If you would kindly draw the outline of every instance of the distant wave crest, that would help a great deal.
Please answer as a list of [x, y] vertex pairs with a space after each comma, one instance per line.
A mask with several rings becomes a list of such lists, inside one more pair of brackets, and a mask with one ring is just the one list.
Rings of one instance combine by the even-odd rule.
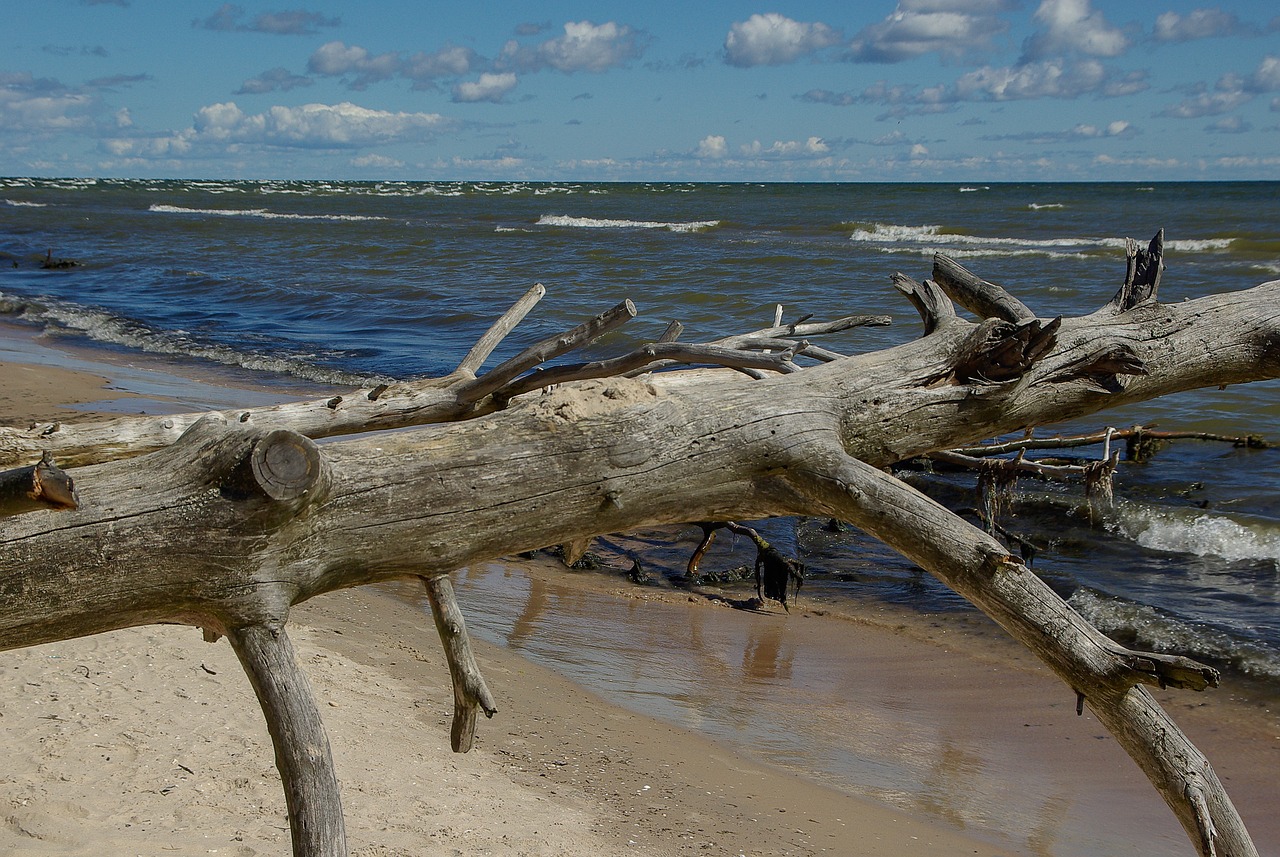
[[377, 221], [388, 220], [384, 217], [357, 215], [316, 215], [272, 212], [266, 209], [205, 209], [159, 204], [152, 204], [148, 210], [155, 213], [178, 214], [190, 214], [235, 217], [257, 217], [267, 219], [300, 220], [309, 221], [340, 221], [344, 222], [365, 221]]
[[[934, 224], [908, 225], [875, 222], [845, 224], [851, 230], [850, 241], [877, 246], [885, 253], [931, 253], [944, 246], [950, 254], [958, 256], [993, 256], [1024, 255], [1069, 256], [1104, 250], [1124, 250], [1127, 239], [1118, 237], [1078, 237], [1028, 238], [983, 236], [947, 231], [944, 226]], [[1166, 250], [1198, 253], [1226, 251], [1232, 243], [1232, 238], [1172, 240], [1165, 243]]]
[[554, 215], [546, 214], [539, 218], [536, 225], [558, 227], [607, 229], [611, 228], [628, 229], [664, 229], [675, 232], [694, 232], [714, 228], [720, 224], [719, 220], [681, 222], [651, 221], [642, 221], [623, 219], [609, 219], [578, 217], [563, 215]]

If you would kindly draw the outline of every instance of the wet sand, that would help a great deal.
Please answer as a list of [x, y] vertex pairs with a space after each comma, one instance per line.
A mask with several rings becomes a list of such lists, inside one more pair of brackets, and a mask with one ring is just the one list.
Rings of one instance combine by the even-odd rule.
[[[710, 594], [635, 586], [610, 573], [574, 573], [541, 558], [460, 570], [454, 579], [500, 712], [480, 725], [476, 750], [462, 757], [447, 752], [451, 692], [432, 623], [411, 586], [336, 593], [299, 607], [292, 632], [322, 705], [343, 786], [353, 854], [917, 854], [1193, 854], [1179, 826], [1140, 773], [1090, 715], [1076, 718], [1073, 693], [987, 624], [868, 608], [859, 616], [804, 601], [791, 613], [736, 611]], [[0, 654], [0, 747], [9, 763], [0, 773], [0, 854], [279, 853], [288, 846], [282, 803], [261, 716], [227, 644], [204, 645], [194, 629], [152, 627]], [[0, 339], [0, 415], [35, 421], [65, 417], [64, 405], [107, 410], [165, 408], [197, 398], [158, 368], [93, 363], [92, 356], [50, 348], [21, 329]], [[1215, 764], [1264, 853], [1280, 853], [1274, 773], [1280, 760], [1280, 716], [1257, 699], [1225, 689], [1204, 694], [1166, 694], [1162, 700]]]

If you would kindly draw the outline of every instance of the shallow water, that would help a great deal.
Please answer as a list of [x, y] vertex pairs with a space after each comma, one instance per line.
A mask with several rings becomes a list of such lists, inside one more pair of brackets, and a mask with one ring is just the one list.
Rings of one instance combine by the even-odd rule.
[[[472, 633], [557, 670], [615, 704], [662, 719], [845, 792], [947, 820], [960, 827], [998, 835], [1025, 853], [1075, 857], [1120, 853], [1151, 857], [1190, 852], [1184, 835], [1145, 778], [1091, 715], [1077, 719], [1073, 694], [1012, 648], [998, 645], [1001, 657], [971, 657], [991, 640], [973, 639], [962, 623], [938, 622], [923, 627], [936, 642], [924, 645], [915, 634], [886, 631], [902, 614], [887, 610], [875, 619], [875, 631], [843, 620], [807, 618], [801, 611], [759, 613], [705, 605], [689, 607], [644, 598], [640, 588], [600, 591], [598, 586], [557, 585], [554, 575], [526, 573], [519, 563], [464, 569], [453, 579]], [[1249, 793], [1236, 795], [1265, 853], [1277, 832], [1258, 811], [1268, 798], [1257, 786], [1271, 777], [1257, 772], [1235, 781]], [[982, 693], [985, 686], [999, 687], [998, 696]]]

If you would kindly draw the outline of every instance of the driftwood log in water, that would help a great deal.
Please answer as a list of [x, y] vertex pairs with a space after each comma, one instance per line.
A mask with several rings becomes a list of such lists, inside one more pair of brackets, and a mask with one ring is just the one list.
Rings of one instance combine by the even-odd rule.
[[[1099, 716], [1159, 790], [1201, 855], [1255, 855], [1255, 847], [1211, 766], [1146, 691], [1148, 686], [1202, 689], [1218, 682], [1215, 670], [1183, 658], [1132, 651], [1099, 634], [999, 542], [884, 471], [904, 459], [1183, 390], [1280, 377], [1280, 282], [1170, 305], [1157, 302], [1160, 236], [1146, 250], [1131, 245], [1130, 273], [1116, 298], [1099, 312], [1077, 318], [1041, 319], [1009, 294], [940, 256], [933, 281], [894, 280], [925, 320], [925, 336], [904, 345], [845, 358], [812, 346], [806, 338], [845, 324], [781, 326], [709, 347], [660, 342], [623, 359], [527, 375], [536, 364], [584, 343], [635, 312], [629, 302], [478, 377], [484, 358], [541, 294], [536, 289], [446, 378], [279, 408], [204, 416], [157, 452], [117, 461], [155, 438], [120, 444], [91, 425], [80, 437], [99, 437], [68, 458], [101, 460], [73, 471], [81, 506], [74, 511], [35, 511], [0, 519], [0, 650], [147, 623], [176, 622], [202, 627], [208, 640], [228, 635], [258, 691], [276, 745], [298, 855], [343, 855], [341, 808], [323, 729], [284, 632], [291, 606], [323, 592], [399, 577], [439, 578], [463, 566], [540, 547], [661, 523], [737, 520], [796, 514], [837, 518], [876, 536], [962, 594], [1033, 651]], [[477, 707], [492, 711], [448, 587], [434, 586], [430, 593], [458, 691], [454, 743], [468, 746]], [[709, 362], [734, 369], [644, 372], [669, 360]], [[976, 323], [959, 317], [953, 302], [979, 314]], [[368, 430], [426, 423], [394, 433]], [[348, 435], [317, 444], [309, 436]]]

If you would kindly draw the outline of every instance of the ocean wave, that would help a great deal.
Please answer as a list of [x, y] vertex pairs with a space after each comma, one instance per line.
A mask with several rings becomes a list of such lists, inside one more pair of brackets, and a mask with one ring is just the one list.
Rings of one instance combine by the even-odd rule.
[[[919, 253], [919, 245], [941, 246], [969, 249], [967, 255], [1009, 255], [1010, 248], [1016, 251], [1014, 255], [1065, 253], [1071, 255], [1092, 251], [1126, 249], [1126, 238], [1096, 237], [1025, 238], [982, 236], [950, 232], [940, 225], [926, 224], [917, 226], [876, 222], [867, 224], [852, 223], [845, 226], [852, 229], [850, 241], [881, 246], [888, 252]], [[1166, 250], [1195, 253], [1220, 252], [1229, 249], [1234, 239], [1230, 238], [1169, 240], [1165, 244]]]
[[675, 232], [695, 232], [717, 227], [721, 221], [717, 220], [684, 222], [642, 221], [623, 219], [607, 219], [569, 216], [565, 215], [542, 215], [537, 222], [537, 226], [547, 226], [577, 228], [585, 228], [664, 229]]
[[0, 315], [9, 316], [18, 321], [42, 327], [47, 334], [83, 336], [97, 342], [139, 350], [144, 352], [205, 360], [255, 371], [291, 376], [326, 385], [364, 387], [392, 380], [381, 376], [367, 376], [317, 365], [310, 359], [315, 355], [275, 353], [255, 353], [208, 341], [198, 340], [182, 331], [161, 331], [99, 309], [58, 301], [33, 300], [0, 293]]
[[208, 209], [160, 204], [152, 204], [148, 210], [154, 213], [179, 214], [191, 214], [234, 217], [255, 217], [267, 219], [275, 219], [313, 221], [337, 221], [341, 222], [384, 221], [390, 218], [378, 216], [352, 215], [312, 215], [272, 212], [266, 209]]
[[1146, 548], [1168, 552], [1218, 557], [1231, 561], [1268, 560], [1280, 566], [1280, 525], [1264, 519], [1225, 515], [1197, 509], [1160, 508], [1134, 503], [1117, 503], [1112, 525], [1120, 534]]
[[1036, 211], [1043, 210], [1056, 210], [1066, 208], [1065, 204], [1059, 203], [1029, 203], [1026, 207], [1030, 210]]
[[1218, 662], [1255, 677], [1270, 679], [1280, 678], [1280, 652], [1262, 641], [1242, 639], [1212, 626], [1179, 618], [1155, 607], [1105, 595], [1094, 590], [1082, 587], [1074, 592], [1067, 601], [1070, 606], [1102, 632], [1120, 639], [1127, 645], [1156, 652], [1181, 655]]
[[24, 207], [41, 208], [48, 207], [48, 204], [44, 203], [7, 199], [7, 198], [3, 200], [7, 205], [15, 207]]
[[959, 192], [963, 193], [970, 192], [974, 192], [990, 190], [990, 186], [963, 186], [959, 188]]

